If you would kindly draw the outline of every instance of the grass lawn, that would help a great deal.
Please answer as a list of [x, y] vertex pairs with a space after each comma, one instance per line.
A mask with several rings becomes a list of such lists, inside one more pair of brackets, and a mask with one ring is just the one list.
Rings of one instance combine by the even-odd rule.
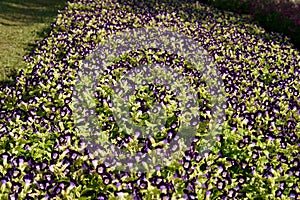
[[50, 29], [50, 23], [54, 21], [57, 15], [58, 10], [63, 8], [67, 1], [57, 0], [29, 0], [25, 1], [17, 0], [4, 0], [0, 2], [0, 73], [0, 84], [11, 84], [13, 79], [9, 77], [15, 75], [17, 69], [25, 68], [26, 64], [23, 60], [23, 56], [30, 53], [34, 49], [36, 40], [41, 40], [46, 36]]

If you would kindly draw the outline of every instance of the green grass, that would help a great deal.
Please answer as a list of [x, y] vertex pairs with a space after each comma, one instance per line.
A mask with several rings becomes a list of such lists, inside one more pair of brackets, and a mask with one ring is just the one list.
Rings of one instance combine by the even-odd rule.
[[0, 85], [9, 85], [13, 83], [13, 78], [16, 74], [18, 70], [26, 67], [23, 56], [30, 53], [35, 47], [35, 41], [43, 38], [50, 32], [50, 24], [54, 21], [57, 16], [57, 12], [66, 5], [66, 1], [62, 0], [25, 0], [27, 1], [19, 0], [1, 0], [0, 3]]

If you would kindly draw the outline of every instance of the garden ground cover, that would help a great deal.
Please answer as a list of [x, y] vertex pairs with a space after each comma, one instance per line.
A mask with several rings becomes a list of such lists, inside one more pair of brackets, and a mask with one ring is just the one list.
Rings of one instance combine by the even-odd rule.
[[[49, 36], [44, 39], [27, 59], [28, 68], [19, 72], [15, 86], [2, 88], [0, 92], [0, 102], [1, 158], [3, 163], [0, 167], [2, 198], [13, 197], [37, 199], [56, 197], [62, 199], [117, 199], [122, 195], [126, 198], [132, 195], [136, 199], [194, 199], [248, 198], [271, 199], [298, 198], [299, 192], [299, 110], [299, 78], [300, 58], [299, 53], [288, 39], [281, 34], [268, 32], [247, 20], [232, 13], [218, 10], [201, 4], [196, 8], [194, 4], [182, 3], [162, 3], [105, 0], [107, 1], [78, 1], [68, 2], [68, 7], [58, 15]], [[223, 134], [216, 136], [216, 146], [210, 151], [202, 151], [198, 148], [206, 130], [199, 129], [191, 149], [181, 161], [171, 166], [142, 173], [131, 174], [119, 171], [95, 159], [80, 141], [72, 120], [72, 107], [71, 98], [76, 74], [81, 68], [82, 61], [98, 43], [116, 32], [147, 25], [171, 27], [199, 42], [215, 60], [215, 65], [222, 74], [227, 98], [226, 115]], [[144, 55], [139, 51], [135, 53], [124, 55], [122, 59], [112, 65], [108, 75], [112, 77], [114, 69], [128, 69], [140, 63], [137, 57]], [[171, 64], [187, 69], [187, 63], [173, 55], [158, 51], [159, 56], [155, 62], [162, 63], [168, 59]], [[104, 102], [107, 97], [100, 92], [95, 96], [102, 105], [97, 113], [101, 119], [109, 119], [109, 109]], [[116, 134], [113, 121], [106, 120], [103, 130]], [[196, 91], [200, 94], [204, 86], [191, 81], [197, 85]], [[151, 150], [153, 144], [145, 142], [144, 146]], [[123, 142], [134, 139], [124, 135]], [[195, 78], [200, 75], [195, 72], [190, 74]], [[209, 107], [209, 103], [204, 103], [203, 107]], [[99, 91], [105, 86], [99, 84]]]
[[223, 10], [229, 10], [241, 14], [245, 14], [249, 16], [252, 20], [260, 26], [264, 27], [266, 30], [271, 31], [279, 32], [283, 33], [292, 39], [298, 50], [300, 46], [300, 40], [299, 36], [300, 31], [299, 26], [300, 28], [300, 6], [299, 1], [289, 0], [255, 0], [251, 1], [247, 0], [235, 0], [231, 1], [221, 0], [208, 0], [204, 2]]

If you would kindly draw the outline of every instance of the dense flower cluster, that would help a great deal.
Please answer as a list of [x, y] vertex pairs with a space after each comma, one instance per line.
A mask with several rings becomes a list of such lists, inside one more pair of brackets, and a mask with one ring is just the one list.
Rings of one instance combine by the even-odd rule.
[[298, 1], [292, 0], [233, 0], [229, 1], [223, 0], [215, 0], [201, 1], [200, 1], [216, 7], [222, 9], [233, 11], [240, 14], [245, 14], [249, 16], [252, 20], [257, 22], [257, 23], [265, 28], [269, 31], [274, 31], [283, 33], [292, 39], [294, 44], [299, 50], [300, 38], [300, 17], [299, 13], [300, 9], [300, 5]]
[[[94, 199], [126, 198], [130, 196], [136, 199], [205, 199], [205, 196], [215, 199], [246, 198], [250, 199], [299, 198], [300, 189], [299, 166], [300, 101], [299, 97], [300, 57], [288, 39], [277, 33], [268, 33], [248, 21], [228, 12], [219, 11], [206, 6], [174, 1], [157, 1], [113, 0], [77, 0], [68, 2], [68, 6], [59, 13], [49, 36], [40, 42], [36, 50], [27, 58], [28, 69], [19, 73], [14, 87], [0, 88], [0, 159], [1, 199], [50, 199], [57, 197], [64, 199], [78, 199], [85, 196]], [[221, 73], [227, 97], [225, 129], [216, 139], [216, 145], [210, 150], [202, 150], [198, 148], [203, 141], [201, 136], [205, 133], [205, 127], [199, 127], [199, 133], [194, 139], [190, 148], [179, 162], [167, 167], [157, 167], [146, 172], [130, 173], [112, 170], [111, 166], [94, 157], [76, 133], [72, 116], [71, 100], [76, 74], [81, 67], [82, 61], [96, 46], [108, 36], [133, 27], [155, 26], [170, 27], [194, 39], [214, 57], [216, 66]], [[186, 74], [192, 77], [201, 77], [199, 73], [187, 70], [184, 60], [171, 54], [166, 54], [153, 62], [164, 60], [166, 64], [176, 63], [183, 66]], [[132, 53], [128, 58], [110, 66], [111, 71], [132, 66], [129, 58], [140, 55]], [[97, 92], [95, 96], [99, 101], [99, 109], [110, 103]], [[129, 141], [130, 137], [114, 138], [121, 146]], [[206, 110], [209, 103], [206, 98], [198, 98], [202, 102], [201, 109]], [[144, 152], [152, 147], [152, 141], [145, 140]], [[108, 130], [112, 128], [107, 120], [103, 128]], [[155, 94], [164, 99], [164, 90]], [[194, 83], [199, 88], [204, 87], [205, 83]], [[199, 121], [206, 121], [204, 117]], [[140, 104], [145, 103], [140, 99]], [[148, 85], [154, 90], [154, 86]]]

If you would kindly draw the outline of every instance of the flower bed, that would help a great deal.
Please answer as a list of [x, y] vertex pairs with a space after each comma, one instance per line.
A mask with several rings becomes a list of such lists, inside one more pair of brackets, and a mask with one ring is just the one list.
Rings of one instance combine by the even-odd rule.
[[300, 31], [299, 27], [300, 27], [300, 7], [299, 1], [281, 0], [256, 0], [252, 1], [244, 0], [229, 1], [219, 0], [211, 0], [207, 2], [210, 4], [217, 7], [217, 8], [229, 10], [241, 14], [245, 14], [250, 15], [252, 20], [254, 20], [261, 26], [265, 27], [269, 31], [274, 31], [286, 34], [287, 36], [292, 38], [293, 42], [299, 50], [300, 44], [300, 40], [299, 36]]
[[[196, 7], [190, 4], [173, 2], [169, 3], [146, 1], [101, 0], [97, 1], [79, 0], [68, 2], [66, 9], [60, 12], [49, 36], [40, 42], [35, 52], [27, 57], [28, 69], [19, 73], [15, 87], [0, 89], [0, 127], [1, 163], [0, 167], [1, 189], [1, 199], [43, 199], [117, 199], [121, 197], [139, 199], [194, 199], [245, 198], [252, 199], [299, 198], [299, 157], [300, 109], [299, 92], [300, 56], [287, 38], [280, 34], [270, 33], [248, 21], [228, 12], [220, 11], [201, 4]], [[152, 169], [146, 172], [136, 173], [128, 173], [119, 171], [94, 158], [77, 134], [73, 119], [72, 98], [75, 77], [81, 68], [82, 62], [97, 45], [111, 35], [136, 27], [143, 27], [147, 25], [171, 27], [195, 40], [208, 51], [221, 75], [224, 83], [227, 100], [226, 115], [223, 132], [215, 137], [216, 145], [209, 151], [202, 151], [199, 147], [206, 132], [200, 126], [190, 149], [180, 161], [171, 166]], [[137, 57], [144, 55], [138, 51], [124, 55], [122, 59], [112, 65], [111, 69], [120, 68], [124, 70], [139, 64]], [[181, 58], [158, 50], [156, 54], [161, 55], [151, 61], [179, 65], [186, 70], [189, 65]], [[99, 94], [94, 94], [101, 104], [97, 115], [101, 118], [108, 108], [101, 105], [105, 98]], [[133, 139], [129, 136], [119, 135], [117, 143], [124, 144]], [[114, 134], [118, 134], [112, 130], [113, 121], [106, 123], [103, 128]], [[151, 149], [153, 144], [148, 141], [143, 141], [146, 148]], [[205, 100], [209, 96], [203, 96], [203, 108], [210, 106]], [[195, 88], [200, 91], [206, 88], [200, 84]], [[201, 76], [195, 72], [194, 77]]]

